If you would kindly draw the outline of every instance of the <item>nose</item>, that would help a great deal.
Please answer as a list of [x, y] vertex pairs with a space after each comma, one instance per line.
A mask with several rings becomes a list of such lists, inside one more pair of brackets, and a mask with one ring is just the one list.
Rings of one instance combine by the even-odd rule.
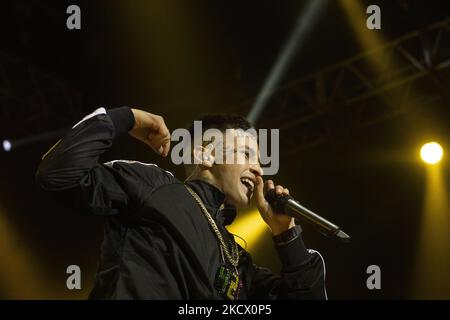
[[250, 164], [250, 171], [256, 176], [262, 176], [263, 172], [263, 171], [258, 161], [256, 164]]

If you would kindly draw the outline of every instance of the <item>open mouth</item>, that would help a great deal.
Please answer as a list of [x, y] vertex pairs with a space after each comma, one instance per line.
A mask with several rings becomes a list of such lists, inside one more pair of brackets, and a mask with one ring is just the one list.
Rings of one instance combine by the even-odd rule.
[[245, 177], [240, 179], [242, 184], [246, 189], [247, 191], [247, 195], [249, 196], [253, 193], [254, 187], [254, 182], [250, 179]]

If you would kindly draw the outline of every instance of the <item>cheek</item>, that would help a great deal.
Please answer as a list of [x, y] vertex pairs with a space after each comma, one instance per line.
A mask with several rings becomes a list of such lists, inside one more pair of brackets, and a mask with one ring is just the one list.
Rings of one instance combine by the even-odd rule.
[[236, 165], [229, 164], [226, 170], [223, 174], [227, 181], [240, 181], [240, 177], [242, 172], [242, 169], [241, 168], [237, 168]]
[[224, 178], [225, 186], [226, 190], [227, 188], [227, 193], [230, 194], [235, 194], [233, 195], [239, 194], [240, 190], [240, 177], [230, 174], [226, 176], [225, 180]]

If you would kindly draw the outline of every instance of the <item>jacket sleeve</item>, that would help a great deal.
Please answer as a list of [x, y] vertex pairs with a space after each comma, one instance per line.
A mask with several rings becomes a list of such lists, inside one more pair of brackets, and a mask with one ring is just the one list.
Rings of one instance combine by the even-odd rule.
[[249, 299], [268, 299], [273, 300], [277, 299], [284, 300], [317, 299], [327, 299], [325, 284], [325, 266], [323, 258], [317, 251], [306, 249], [301, 235], [287, 243], [279, 244], [275, 244], [276, 249], [282, 265], [281, 274], [277, 275], [267, 268], [259, 267], [253, 264], [249, 268], [251, 282], [249, 288]]
[[139, 200], [143, 192], [168, 179], [168, 173], [154, 165], [146, 165], [139, 162], [127, 161], [114, 161], [104, 164], [99, 162], [99, 157], [112, 146], [113, 141], [117, 135], [128, 132], [134, 126], [134, 117], [129, 107], [122, 107], [106, 111], [103, 107], [98, 109], [78, 123], [44, 155], [36, 173], [36, 181], [43, 189], [54, 192], [58, 196], [71, 203], [75, 208], [95, 214], [106, 215], [111, 215], [119, 213], [124, 209], [139, 205]]

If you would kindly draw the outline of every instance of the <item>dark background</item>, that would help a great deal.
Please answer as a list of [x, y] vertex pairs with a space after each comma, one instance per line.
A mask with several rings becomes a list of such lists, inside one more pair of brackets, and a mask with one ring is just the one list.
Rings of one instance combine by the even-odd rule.
[[[295, 0], [221, 1], [15, 1], [1, 2], [0, 36], [1, 88], [11, 88], [1, 94], [0, 139], [39, 138], [39, 134], [71, 126], [98, 107], [135, 106], [163, 116], [170, 129], [186, 126], [198, 113], [234, 110], [246, 116], [249, 107], [235, 108], [243, 101], [256, 96], [306, 1]], [[306, 245], [320, 251], [326, 259], [328, 295], [335, 299], [412, 299], [412, 280], [425, 192], [425, 165], [418, 160], [418, 149], [428, 139], [437, 139], [448, 151], [450, 115], [448, 100], [442, 99], [437, 102], [370, 126], [331, 135], [326, 141], [291, 154], [286, 153], [284, 141], [296, 139], [296, 130], [281, 131], [281, 167], [276, 180], [285, 185], [306, 206], [334, 221], [352, 236], [352, 243], [343, 245], [322, 237], [308, 226], [303, 226]], [[0, 152], [0, 299], [47, 298], [65, 299], [86, 298], [92, 284], [102, 237], [102, 218], [84, 215], [69, 209], [41, 190], [34, 182], [34, 174], [41, 157], [58, 138], [54, 137], [24, 144], [8, 153]], [[329, 1], [283, 79], [285, 83], [360, 53], [364, 52], [339, 1]], [[364, 9], [370, 4], [378, 4], [382, 11], [382, 30], [378, 31], [387, 42], [449, 17], [450, 5], [448, 1], [405, 1], [360, 1]], [[132, 159], [155, 163], [183, 178], [183, 169], [159, 158], [143, 145], [129, 137], [120, 137], [103, 160]], [[268, 230], [258, 246], [252, 249], [257, 263], [279, 270]], [[78, 264], [82, 271], [82, 291], [66, 289], [66, 266]], [[380, 266], [382, 273], [382, 289], [370, 291], [366, 286], [366, 267], [373, 264]], [[81, 6], [81, 30], [68, 30], [66, 8], [70, 3]], [[280, 111], [270, 106], [262, 119], [267, 124]], [[448, 161], [442, 167], [445, 181], [449, 181]], [[448, 70], [444, 77], [442, 96], [448, 88]], [[434, 298], [450, 298], [449, 292], [437, 293]]]

